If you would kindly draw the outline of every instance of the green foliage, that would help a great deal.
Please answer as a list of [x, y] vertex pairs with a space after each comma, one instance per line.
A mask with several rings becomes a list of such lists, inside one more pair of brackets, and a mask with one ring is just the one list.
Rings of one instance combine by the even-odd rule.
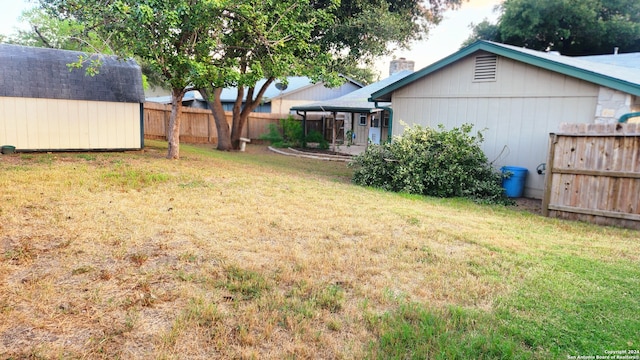
[[472, 35], [467, 43], [475, 39], [481, 39], [497, 41], [541, 51], [551, 50], [573, 56], [611, 53], [616, 46], [623, 52], [640, 51], [640, 3], [636, 0], [540, 0], [536, 1], [522, 0], [506, 0], [500, 7], [501, 15], [496, 26], [484, 21], [474, 27]]
[[295, 119], [291, 116], [285, 119], [281, 119], [278, 125], [274, 124], [268, 124], [268, 132], [260, 136], [260, 139], [269, 141], [272, 146], [280, 148], [289, 147], [300, 147], [308, 143], [318, 143], [319, 148], [326, 149], [328, 148], [328, 143], [319, 131], [312, 130], [306, 137], [303, 135], [303, 131], [301, 121]]
[[103, 48], [99, 37], [97, 33], [88, 29], [85, 25], [78, 21], [70, 18], [62, 19], [57, 18], [51, 15], [41, 8], [36, 7], [23, 12], [20, 17], [20, 21], [28, 23], [28, 30], [17, 29], [15, 33], [10, 35], [7, 39], [8, 42], [27, 46], [55, 48], [60, 49], [80, 51], [85, 51], [90, 53], [101, 52], [111, 54], [108, 48]]
[[287, 119], [281, 119], [278, 125], [274, 124], [269, 124], [267, 133], [260, 136], [260, 139], [269, 141], [273, 146], [281, 148], [284, 147], [299, 147], [302, 142], [302, 128], [300, 121], [296, 120], [290, 115]]
[[481, 131], [474, 136], [471, 135], [472, 125], [466, 124], [446, 132], [441, 124], [438, 130], [417, 126], [406, 130], [403, 136], [395, 139], [390, 143], [369, 146], [366, 152], [356, 157], [351, 165], [355, 167], [353, 182], [360, 185], [378, 187], [386, 190], [439, 197], [463, 197], [486, 203], [510, 203], [501, 185], [502, 175], [492, 168], [480, 147], [482, 140]]
[[[387, 54], [391, 45], [408, 46], [412, 40], [419, 39], [430, 25], [440, 20], [442, 11], [460, 4], [461, 0], [428, 0], [428, 7], [418, 0], [353, 0], [349, 1], [327, 0], [312, 1], [302, 0], [211, 0], [194, 1], [182, 0], [149, 1], [129, 0], [108, 1], [95, 0], [39, 0], [41, 7], [58, 19], [81, 24], [104, 40], [119, 56], [134, 57], [144, 63], [145, 74], [155, 73], [152, 83], [158, 78], [166, 88], [171, 88], [177, 103], [187, 87], [192, 86], [212, 94], [218, 89], [232, 86], [237, 88], [237, 106], [230, 131], [218, 131], [218, 149], [225, 151], [237, 146], [248, 114], [261, 102], [267, 87], [276, 80], [284, 80], [289, 76], [309, 76], [314, 82], [322, 81], [329, 86], [339, 86], [344, 80], [339, 74], [350, 74], [369, 81], [374, 76], [360, 65], [372, 62], [378, 55]], [[178, 157], [178, 137], [179, 116], [174, 115], [171, 122], [169, 158]], [[220, 98], [213, 96], [211, 109], [218, 129], [227, 128], [227, 120], [221, 110]], [[261, 86], [256, 86], [261, 79], [268, 80]]]
[[329, 148], [329, 144], [328, 142], [320, 132], [316, 130], [311, 130], [307, 135], [305, 139], [305, 144], [310, 143], [316, 143], [318, 144], [318, 148], [323, 149], [327, 149]]
[[500, 42], [500, 37], [498, 25], [490, 23], [486, 18], [483, 21], [477, 24], [470, 24], [469, 28], [473, 31], [469, 38], [462, 43], [461, 48], [468, 46], [479, 40], [497, 41]]

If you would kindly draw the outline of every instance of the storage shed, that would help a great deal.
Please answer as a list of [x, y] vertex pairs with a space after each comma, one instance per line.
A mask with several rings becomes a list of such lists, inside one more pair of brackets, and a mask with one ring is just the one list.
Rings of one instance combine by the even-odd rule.
[[372, 94], [370, 101], [391, 102], [394, 113], [391, 121], [394, 136], [402, 134], [406, 124], [435, 127], [440, 123], [449, 129], [465, 123], [475, 124], [475, 130], [484, 130], [483, 150], [496, 169], [505, 165], [523, 167], [529, 169], [524, 192], [525, 197], [542, 198], [544, 186], [544, 168], [547, 157], [549, 133], [556, 132], [561, 123], [615, 123], [622, 114], [640, 110], [640, 64], [633, 55], [612, 55], [578, 58], [537, 51], [486, 41], [479, 41]]
[[17, 151], [121, 150], [140, 149], [144, 146], [143, 119], [144, 94], [140, 67], [132, 60], [123, 60], [109, 56], [99, 56], [102, 64], [97, 75], [89, 77], [83, 69], [71, 69], [68, 65], [78, 61], [81, 52], [0, 44], [0, 145], [14, 145]]

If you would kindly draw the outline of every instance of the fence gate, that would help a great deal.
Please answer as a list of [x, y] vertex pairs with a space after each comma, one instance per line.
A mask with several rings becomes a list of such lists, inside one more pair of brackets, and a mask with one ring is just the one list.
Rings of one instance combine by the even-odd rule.
[[604, 225], [612, 225], [640, 229], [640, 124], [619, 123], [615, 124], [561, 124], [559, 133], [550, 133], [549, 151], [542, 209], [544, 215], [566, 219], [586, 221]]

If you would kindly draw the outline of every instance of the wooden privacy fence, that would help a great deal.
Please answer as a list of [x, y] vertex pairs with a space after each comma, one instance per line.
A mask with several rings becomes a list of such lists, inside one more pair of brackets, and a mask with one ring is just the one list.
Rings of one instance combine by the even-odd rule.
[[545, 190], [542, 207], [543, 215], [567, 219], [586, 221], [604, 225], [612, 225], [640, 229], [640, 124], [562, 124], [559, 132], [550, 134]]
[[[180, 137], [181, 141], [191, 143], [217, 143], [217, 133], [214, 120], [211, 111], [207, 109], [203, 109], [187, 107], [183, 107], [182, 112], [180, 132]], [[159, 139], [166, 140], [171, 110], [171, 106], [162, 104], [148, 102], [144, 104], [144, 136], [148, 139]], [[258, 140], [259, 136], [267, 132], [269, 124], [278, 124], [279, 120], [288, 116], [288, 114], [251, 113], [243, 130], [242, 137]], [[231, 112], [226, 112], [227, 122], [231, 125], [232, 117]]]

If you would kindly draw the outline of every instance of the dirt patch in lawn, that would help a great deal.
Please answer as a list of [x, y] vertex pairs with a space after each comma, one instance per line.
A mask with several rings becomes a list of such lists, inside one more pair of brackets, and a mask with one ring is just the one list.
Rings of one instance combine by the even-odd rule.
[[512, 207], [516, 209], [529, 212], [541, 215], [542, 213], [541, 209], [541, 205], [542, 201], [538, 199], [526, 198], [515, 198], [516, 204]]

